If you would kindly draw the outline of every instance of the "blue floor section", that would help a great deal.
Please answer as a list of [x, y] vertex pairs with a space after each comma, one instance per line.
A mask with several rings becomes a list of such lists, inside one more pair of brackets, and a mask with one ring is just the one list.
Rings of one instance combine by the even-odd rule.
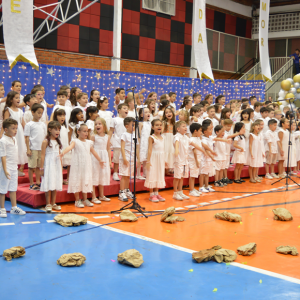
[[[1, 279], [1, 300], [16, 299], [28, 300], [33, 299], [39, 300], [46, 299], [132, 299], [254, 299], [300, 299], [300, 285], [229, 265], [212, 262], [198, 264], [192, 261], [191, 254], [100, 228], [96, 228], [61, 238], [27, 249], [25, 256], [8, 262], [1, 257], [0, 261]], [[52, 219], [53, 215], [29, 214], [23, 217], [19, 216], [8, 216], [5, 222], [16, 222], [14, 226], [0, 226], [0, 251], [15, 246], [29, 246], [59, 236], [93, 226], [88, 224], [83, 226], [66, 228], [54, 223], [47, 223], [46, 219]], [[144, 264], [138, 269], [122, 265], [111, 260], [117, 260], [118, 253], [132, 248], [139, 250], [144, 258]], [[57, 260], [63, 253], [82, 252], [88, 259], [82, 267], [64, 268], [56, 264]], [[19, 223], [31, 220], [40, 221], [40, 224], [24, 225]], [[193, 272], [188, 271], [193, 268]]]

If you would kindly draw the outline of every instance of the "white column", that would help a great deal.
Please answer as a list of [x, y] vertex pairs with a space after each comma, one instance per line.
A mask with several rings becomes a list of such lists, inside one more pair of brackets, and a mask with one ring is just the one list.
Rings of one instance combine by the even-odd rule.
[[121, 35], [122, 15], [122, 0], [114, 0], [114, 6], [113, 35], [113, 57], [111, 61], [111, 70], [114, 71], [120, 71], [120, 67], [121, 49]]
[[[191, 78], [197, 78], [197, 68], [195, 58], [193, 43], [193, 37], [194, 21], [194, 14], [193, 12], [192, 23], [192, 39], [191, 56], [191, 65], [190, 63], [191, 68], [195, 68], [194, 69], [190, 69], [189, 76]], [[196, 1], [193, 1], [193, 11], [195, 6], [194, 2]]]

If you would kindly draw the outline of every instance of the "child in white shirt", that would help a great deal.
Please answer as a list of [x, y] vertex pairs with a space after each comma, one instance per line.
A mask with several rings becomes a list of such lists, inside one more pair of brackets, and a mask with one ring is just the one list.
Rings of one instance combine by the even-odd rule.
[[33, 117], [32, 115], [31, 108], [35, 103], [38, 103], [38, 101], [35, 96], [36, 95], [30, 94], [29, 94], [25, 96], [23, 100], [26, 106], [29, 107], [29, 110], [25, 111], [24, 115], [23, 119], [24, 118], [25, 123], [32, 121]]
[[64, 109], [66, 114], [65, 121], [67, 129], [68, 127], [70, 118], [72, 110], [72, 107], [66, 105], [67, 98], [68, 96], [68, 92], [65, 90], [59, 90], [57, 93], [57, 99], [56, 104], [53, 108], [53, 110], [52, 114], [50, 118], [50, 121], [53, 121], [53, 116], [56, 109]]
[[83, 112], [84, 116], [84, 120], [86, 120], [86, 108], [88, 101], [88, 95], [85, 93], [79, 93], [77, 97], [77, 101], [78, 105], [74, 107], [74, 109], [76, 108], [80, 108]]
[[[25, 125], [24, 132], [25, 139], [27, 148], [28, 164], [28, 172], [30, 184], [29, 190], [40, 190], [40, 177], [41, 149], [42, 143], [47, 133], [47, 129], [45, 123], [39, 121], [42, 117], [44, 109], [42, 105], [37, 103], [32, 106], [31, 111], [33, 116], [33, 120], [29, 122]], [[34, 184], [33, 179], [33, 175], [34, 169], [36, 176], [36, 184]]]
[[15, 137], [17, 133], [18, 123], [15, 119], [8, 118], [3, 121], [3, 127], [4, 133], [0, 141], [0, 155], [1, 159], [0, 170], [0, 204], [1, 208], [0, 213], [0, 217], [5, 218], [7, 217], [5, 206], [5, 196], [9, 190], [10, 199], [12, 206], [10, 213], [13, 214], [24, 215], [27, 213], [17, 206], [16, 193], [18, 185], [18, 148], [17, 141]]
[[114, 133], [113, 146], [113, 158], [112, 162], [114, 163], [114, 167], [113, 180], [118, 181], [120, 180], [118, 176], [119, 162], [119, 160], [121, 152], [121, 136], [125, 131], [126, 133], [126, 129], [124, 125], [124, 119], [127, 117], [128, 113], [128, 105], [124, 103], [118, 105], [118, 113], [119, 117], [114, 118], [111, 120], [110, 127], [109, 136], [110, 140], [111, 138]]

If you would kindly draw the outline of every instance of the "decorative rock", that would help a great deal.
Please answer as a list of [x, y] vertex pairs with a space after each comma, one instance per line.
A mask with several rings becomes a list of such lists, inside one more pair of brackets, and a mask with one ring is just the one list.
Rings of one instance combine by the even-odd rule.
[[249, 244], [242, 246], [238, 247], [237, 250], [238, 254], [241, 255], [245, 256], [249, 256], [255, 253], [256, 251], [256, 243], [249, 243]]
[[292, 246], [280, 246], [276, 248], [276, 252], [278, 253], [285, 254], [290, 254], [295, 256], [299, 254], [296, 247]]
[[56, 216], [55, 215], [54, 219], [57, 223], [64, 227], [77, 226], [84, 225], [86, 224], [88, 219], [85, 217], [79, 215], [73, 214], [60, 214]]
[[64, 254], [57, 260], [57, 264], [63, 266], [63, 267], [76, 266], [80, 266], [85, 263], [86, 259], [86, 257], [80, 253], [73, 253], [69, 254]]
[[138, 251], [134, 249], [130, 249], [128, 250], [127, 250], [122, 253], [118, 254], [118, 262], [122, 264], [126, 264], [137, 268], [141, 266], [144, 261], [143, 262], [143, 257], [141, 253]]
[[163, 221], [167, 223], [172, 223], [172, 224], [176, 222], [178, 218], [178, 216], [169, 216]]
[[241, 222], [242, 220], [241, 216], [237, 214], [230, 213], [226, 211], [223, 211], [225, 212], [215, 214], [215, 218], [222, 220], [233, 222]]
[[176, 221], [179, 222], [185, 221], [186, 219], [180, 216], [178, 216]]
[[293, 216], [291, 214], [287, 209], [283, 208], [277, 208], [272, 210], [274, 214], [274, 220], [286, 221], [290, 221], [293, 220]]
[[175, 212], [175, 207], [170, 207], [166, 209], [163, 213], [161, 217], [161, 222], [162, 222], [169, 216], [173, 215]]
[[192, 254], [192, 258], [197, 262], [199, 263], [204, 262], [211, 260], [212, 260], [216, 253], [217, 252], [213, 249], [206, 249], [195, 252]]
[[225, 262], [227, 263], [230, 262], [234, 261], [237, 257], [237, 255], [233, 250], [225, 249], [220, 249], [218, 250], [217, 250], [214, 256], [214, 258], [218, 263]]
[[222, 246], [218, 245], [214, 246], [210, 249], [212, 249], [217, 250], [222, 249]]
[[3, 257], [8, 261], [12, 260], [12, 258], [17, 258], [25, 255], [25, 248], [20, 246], [16, 246], [11, 248], [10, 248], [3, 251]]
[[138, 220], [138, 219], [135, 215], [134, 213], [129, 210], [125, 210], [121, 212], [119, 216], [120, 216], [121, 220], [121, 221], [128, 222], [134, 222]]

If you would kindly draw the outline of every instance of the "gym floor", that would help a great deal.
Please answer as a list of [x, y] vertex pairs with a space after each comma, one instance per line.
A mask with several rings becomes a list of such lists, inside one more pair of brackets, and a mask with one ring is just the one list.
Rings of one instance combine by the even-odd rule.
[[[110, 299], [189, 299], [300, 299], [300, 289], [299, 256], [284, 255], [276, 253], [276, 247], [282, 245], [295, 246], [300, 252], [300, 211], [299, 188], [290, 182], [289, 190], [285, 191], [284, 181], [271, 186], [272, 181], [264, 179], [261, 184], [233, 184], [223, 188], [216, 188], [216, 192], [182, 201], [172, 200], [172, 190], [165, 190], [160, 194], [166, 198], [166, 203], [153, 203], [148, 200], [149, 193], [138, 193], [137, 198], [139, 203], [146, 208], [148, 219], [138, 214], [139, 220], [133, 223], [119, 222], [118, 213], [109, 213], [126, 205], [113, 196], [109, 202], [83, 209], [75, 208], [73, 203], [64, 204], [61, 212], [75, 212], [87, 217], [89, 221], [87, 225], [65, 228], [51, 221], [56, 214], [46, 214], [39, 210], [19, 205], [28, 212], [25, 216], [8, 215], [6, 219], [0, 219], [0, 233], [1, 245], [0, 252], [13, 246], [22, 246], [26, 248], [26, 255], [10, 262], [0, 259], [0, 267], [2, 271], [1, 290], [1, 299], [93, 299], [97, 298]], [[192, 252], [218, 245], [236, 251], [237, 248], [251, 242], [257, 243], [257, 252], [251, 256], [238, 256], [235, 262], [230, 264], [210, 262], [198, 264], [192, 260]], [[136, 249], [144, 256], [144, 264], [138, 269], [118, 264], [116, 255], [128, 249]], [[82, 267], [64, 268], [55, 263], [62, 254], [79, 252], [86, 256], [86, 262]], [[174, 224], [160, 223], [160, 211], [173, 205], [186, 221]], [[232, 223], [215, 219], [214, 214], [225, 210], [240, 214], [243, 218], [242, 223]], [[273, 220], [272, 208], [285, 207], [293, 214], [293, 221], [283, 222]], [[9, 211], [10, 205], [8, 200], [6, 206]], [[300, 183], [300, 179], [295, 180]]]

